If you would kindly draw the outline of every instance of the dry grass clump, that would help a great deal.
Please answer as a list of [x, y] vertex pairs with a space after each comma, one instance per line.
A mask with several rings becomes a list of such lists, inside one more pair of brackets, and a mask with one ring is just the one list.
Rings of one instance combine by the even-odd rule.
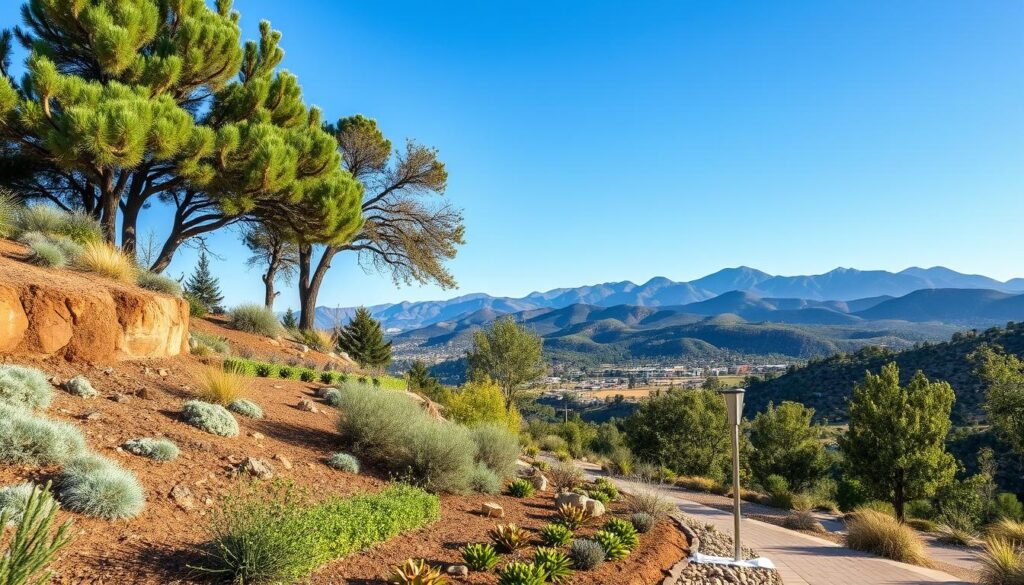
[[986, 543], [985, 547], [980, 559], [979, 582], [984, 585], [1024, 585], [1024, 550], [1003, 539], [997, 538], [990, 538]]
[[1024, 522], [1004, 518], [990, 525], [987, 530], [987, 535], [989, 539], [997, 539], [1006, 541], [1018, 547], [1024, 548]]
[[248, 385], [247, 378], [232, 368], [220, 366], [209, 366], [203, 370], [199, 394], [200, 399], [210, 403], [226, 406], [236, 401]]
[[109, 244], [99, 241], [94, 241], [86, 244], [82, 247], [82, 251], [75, 260], [75, 266], [82, 270], [94, 273], [125, 283], [134, 283], [136, 279], [136, 266], [130, 257]]
[[815, 517], [810, 509], [798, 509], [790, 512], [784, 517], [782, 525], [786, 528], [797, 530], [804, 530], [818, 532], [825, 532], [824, 528], [821, 524]]
[[872, 553], [898, 561], [923, 566], [928, 565], [922, 541], [913, 529], [901, 523], [895, 518], [877, 510], [866, 508], [858, 508], [847, 517], [847, 545], [853, 549]]

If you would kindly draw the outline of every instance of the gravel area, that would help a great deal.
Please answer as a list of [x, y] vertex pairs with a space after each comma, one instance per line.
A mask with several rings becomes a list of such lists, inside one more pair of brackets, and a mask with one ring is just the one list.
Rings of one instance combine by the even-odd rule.
[[[680, 576], [677, 585], [722, 585], [731, 584], [754, 585], [782, 585], [782, 580], [777, 571], [772, 569], [741, 568], [724, 565], [690, 563]], [[681, 516], [680, 520], [695, 532], [700, 542], [699, 553], [715, 556], [731, 556], [734, 551], [733, 539], [730, 535], [720, 532], [712, 525], [702, 524], [687, 516]], [[742, 553], [744, 559], [757, 558], [757, 553], [753, 550], [743, 546]]]

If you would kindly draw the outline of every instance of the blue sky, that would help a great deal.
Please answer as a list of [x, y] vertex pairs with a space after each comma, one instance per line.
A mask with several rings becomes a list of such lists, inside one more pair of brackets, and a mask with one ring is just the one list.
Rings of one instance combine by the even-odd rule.
[[[408, 136], [438, 148], [451, 173], [447, 196], [466, 211], [467, 243], [451, 266], [462, 288], [456, 292], [414, 286], [396, 289], [387, 276], [363, 273], [353, 258], [337, 258], [321, 294], [320, 305], [338, 306], [439, 298], [470, 292], [518, 296], [535, 290], [627, 279], [641, 282], [658, 275], [686, 281], [727, 266], [748, 265], [776, 274], [820, 273], [838, 266], [887, 269], [939, 265], [1001, 278], [1024, 276], [1020, 253], [1024, 246], [1024, 4], [1017, 1], [785, 2], [662, 1], [456, 2], [247, 0], [236, 2], [247, 38], [255, 38], [259, 19], [266, 18], [283, 33], [286, 67], [299, 76], [307, 101], [321, 106], [329, 120], [359, 112], [375, 118], [395, 144]], [[223, 260], [214, 261], [230, 304], [263, 298], [259, 274], [244, 267], [245, 251], [227, 231], [211, 240]], [[187, 249], [171, 266], [173, 276], [190, 271], [195, 255]], [[15, 2], [5, 2], [0, 14], [4, 26], [17, 22]], [[148, 210], [142, 230], [159, 229], [159, 208]], [[276, 308], [298, 305], [291, 290], [284, 291]]]

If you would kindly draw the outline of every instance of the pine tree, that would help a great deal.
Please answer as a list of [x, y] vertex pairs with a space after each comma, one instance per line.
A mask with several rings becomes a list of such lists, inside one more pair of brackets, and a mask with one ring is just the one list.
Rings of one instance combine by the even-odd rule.
[[219, 285], [219, 280], [210, 270], [208, 257], [204, 249], [200, 254], [199, 260], [193, 273], [185, 283], [185, 292], [205, 307], [209, 312], [216, 313], [224, 312], [221, 306], [223, 299]]
[[417, 392], [434, 400], [438, 400], [444, 388], [437, 379], [430, 374], [428, 366], [422, 360], [415, 360], [411, 366], [407, 373], [408, 386], [410, 391]]
[[282, 325], [286, 328], [291, 330], [297, 328], [297, 321], [296, 316], [293, 310], [289, 307], [285, 313], [282, 319]]
[[957, 466], [955, 458], [945, 451], [945, 441], [951, 425], [950, 414], [955, 398], [952, 388], [945, 382], [931, 382], [919, 371], [906, 386], [900, 386], [898, 366], [893, 362], [883, 367], [879, 375], [868, 372], [864, 382], [856, 386], [849, 404], [849, 430], [838, 442], [845, 459], [846, 471], [865, 485], [875, 498], [891, 502], [899, 519], [903, 520], [906, 501], [933, 496], [938, 488], [953, 481]]
[[362, 367], [374, 369], [384, 369], [391, 361], [391, 342], [385, 342], [382, 329], [379, 321], [374, 319], [367, 308], [359, 307], [349, 324], [342, 328], [337, 335], [339, 349], [345, 352]]

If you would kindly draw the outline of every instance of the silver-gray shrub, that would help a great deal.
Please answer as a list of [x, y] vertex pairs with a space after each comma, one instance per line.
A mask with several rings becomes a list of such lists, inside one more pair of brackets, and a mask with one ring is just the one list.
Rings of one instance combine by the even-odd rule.
[[30, 262], [36, 265], [49, 268], [61, 268], [67, 265], [70, 260], [64, 252], [63, 249], [54, 242], [45, 238], [35, 239], [25, 243], [30, 249], [30, 254], [29, 258]]
[[605, 559], [606, 553], [604, 549], [598, 542], [588, 539], [574, 539], [570, 545], [569, 556], [573, 561], [575, 568], [582, 570], [589, 570], [593, 569], [602, 563]]
[[[30, 497], [37, 486], [29, 481], [22, 484], [0, 487], [0, 515], [7, 513], [10, 524], [19, 523], [22, 518]], [[1, 533], [4, 526], [0, 526]]]
[[81, 432], [74, 425], [35, 416], [25, 410], [7, 405], [0, 404], [0, 463], [39, 465], [62, 464], [84, 452], [86, 444]]
[[500, 492], [501, 488], [501, 478], [491, 469], [483, 463], [477, 463], [470, 478], [470, 488], [476, 492], [490, 494], [496, 494]]
[[140, 270], [137, 276], [137, 283], [139, 287], [156, 292], [165, 294], [179, 298], [183, 297], [182, 286], [178, 281], [169, 277], [144, 270]]
[[230, 326], [235, 329], [249, 333], [273, 337], [281, 333], [283, 329], [274, 312], [262, 305], [251, 303], [239, 305], [229, 312]]
[[243, 399], [236, 399], [227, 406], [228, 410], [251, 419], [261, 419], [264, 417], [264, 413], [260, 406], [251, 400]]
[[142, 510], [145, 502], [145, 496], [141, 485], [132, 473], [120, 467], [113, 462], [96, 454], [86, 454], [73, 460], [66, 465], [57, 478], [57, 496], [62, 505], [67, 509], [87, 515], [112, 520], [136, 517]]
[[85, 376], [79, 375], [65, 382], [64, 387], [68, 392], [74, 395], [85, 398], [93, 397], [97, 395], [97, 392], [94, 388], [89, 380]]
[[0, 403], [28, 409], [46, 409], [52, 401], [52, 388], [44, 374], [37, 369], [14, 365], [0, 365]]
[[475, 460], [479, 463], [483, 463], [500, 477], [509, 477], [515, 472], [516, 462], [520, 453], [519, 438], [502, 425], [491, 423], [486, 423], [472, 428], [470, 432], [476, 447], [475, 454]]
[[185, 422], [209, 433], [226, 437], [232, 437], [239, 435], [239, 427], [237, 421], [228, 410], [222, 406], [197, 400], [190, 400], [183, 405], [182, 415]]
[[327, 461], [327, 465], [335, 469], [355, 474], [359, 472], [360, 468], [359, 462], [357, 458], [350, 454], [342, 452], [336, 452], [329, 457]]
[[133, 454], [162, 462], [171, 461], [177, 458], [179, 454], [179, 449], [173, 442], [167, 439], [161, 439], [146, 437], [128, 440], [122, 446], [123, 449]]

